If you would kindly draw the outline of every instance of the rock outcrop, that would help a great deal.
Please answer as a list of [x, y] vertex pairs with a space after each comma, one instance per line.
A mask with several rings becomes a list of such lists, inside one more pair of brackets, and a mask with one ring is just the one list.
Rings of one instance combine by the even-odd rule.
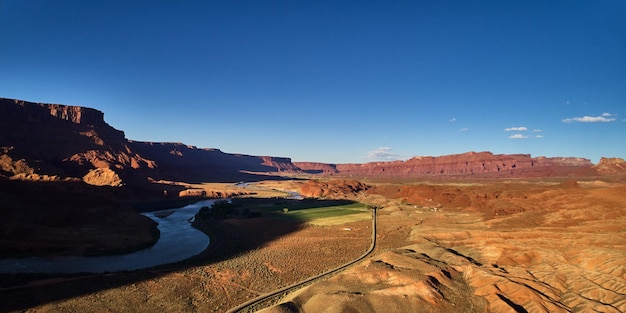
[[308, 180], [300, 186], [300, 194], [306, 197], [312, 197], [319, 198], [324, 197], [336, 199], [341, 198], [356, 199], [359, 193], [366, 191], [371, 187], [357, 180], [332, 180], [328, 181]]
[[117, 173], [112, 170], [108, 168], [95, 168], [97, 169], [90, 170], [88, 174], [83, 177], [83, 181], [88, 184], [96, 186], [107, 186], [118, 187], [123, 185], [122, 180]]
[[593, 167], [599, 172], [597, 173], [605, 174], [626, 173], [626, 161], [621, 158], [606, 158], [602, 157], [598, 164]]

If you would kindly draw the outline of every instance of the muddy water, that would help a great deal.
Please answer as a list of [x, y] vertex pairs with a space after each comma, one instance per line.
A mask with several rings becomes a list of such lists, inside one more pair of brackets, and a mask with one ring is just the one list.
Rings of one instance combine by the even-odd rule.
[[196, 255], [208, 247], [210, 240], [204, 233], [191, 226], [191, 222], [201, 207], [210, 206], [217, 200], [206, 200], [188, 205], [182, 208], [142, 213], [158, 223], [160, 237], [156, 244], [151, 247], [127, 254], [105, 256], [83, 257], [26, 258], [0, 259], [0, 273], [98, 273], [133, 270], [181, 261]]

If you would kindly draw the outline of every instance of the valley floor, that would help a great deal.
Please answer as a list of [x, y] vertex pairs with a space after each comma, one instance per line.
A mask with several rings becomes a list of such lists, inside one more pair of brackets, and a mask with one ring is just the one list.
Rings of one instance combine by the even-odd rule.
[[[491, 182], [468, 184], [374, 184], [366, 193], [335, 195], [385, 207], [379, 213], [378, 249], [371, 257], [335, 277], [314, 284], [283, 299], [285, 304], [267, 310], [273, 312], [348, 312], [625, 312], [626, 306], [626, 185], [619, 183], [585, 182], [554, 183], [524, 182]], [[231, 219], [207, 224], [209, 231], [219, 234], [219, 244], [196, 258], [180, 264], [142, 271], [90, 276], [42, 277], [4, 277], [0, 293], [1, 311], [56, 312], [96, 311], [103, 312], [222, 312], [253, 297], [303, 279], [358, 257], [369, 245], [369, 220], [342, 225], [318, 226], [295, 223], [289, 220], [262, 217], [249, 219]]]
[[619, 184], [610, 185], [599, 182], [569, 182], [561, 184], [528, 184], [524, 183], [428, 186], [424, 185], [383, 186], [370, 193], [369, 199], [385, 206], [379, 213], [379, 253], [357, 266], [324, 282], [316, 284], [284, 299], [285, 303], [266, 312], [342, 312], [350, 311], [371, 312], [626, 312], [626, 186]]

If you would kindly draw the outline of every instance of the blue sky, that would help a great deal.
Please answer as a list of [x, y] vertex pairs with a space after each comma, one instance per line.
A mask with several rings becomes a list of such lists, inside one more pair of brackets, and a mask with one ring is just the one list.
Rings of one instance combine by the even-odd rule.
[[535, 156], [564, 156], [585, 157], [597, 162], [601, 156], [626, 158], [626, 1], [176, 1], [134, 1], [0, 0], [0, 97], [91, 107], [103, 111], [107, 122], [133, 140], [182, 142], [200, 147], [217, 148], [230, 153], [291, 157], [295, 161], [315, 161], [331, 163], [357, 163], [478, 151], [501, 153], [526, 153]]

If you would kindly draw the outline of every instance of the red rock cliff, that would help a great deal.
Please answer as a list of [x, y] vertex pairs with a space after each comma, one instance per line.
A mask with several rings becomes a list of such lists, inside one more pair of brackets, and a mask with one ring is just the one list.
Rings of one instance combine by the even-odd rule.
[[573, 172], [581, 174], [593, 174], [591, 160], [579, 158], [549, 158], [543, 157], [533, 158], [527, 154], [501, 154], [495, 155], [490, 152], [469, 152], [463, 154], [447, 155], [434, 157], [430, 156], [421, 156], [412, 158], [406, 161], [374, 162], [359, 164], [330, 164], [324, 165], [317, 163], [296, 162], [296, 165], [300, 166], [305, 171], [311, 173], [317, 172], [322, 174], [335, 173], [342, 175], [371, 176], [394, 176], [403, 177], [426, 176], [481, 176], [494, 177], [517, 176], [539, 176], [543, 175], [554, 176], [567, 175]]
[[250, 172], [262, 173], [267, 172], [300, 172], [299, 168], [292, 164], [290, 158], [285, 158], [265, 156], [256, 156], [224, 153], [218, 149], [199, 148], [181, 143], [163, 143], [130, 141], [130, 146], [132, 150], [156, 162], [158, 168], [148, 175], [157, 180], [179, 180], [191, 182], [210, 181], [222, 181], [257, 180], [263, 177], [259, 175], [255, 176], [245, 173]]
[[[124, 133], [108, 125], [103, 118], [103, 113], [97, 110], [84, 107], [35, 103], [18, 100], [0, 98], [0, 145], [8, 159], [24, 159], [36, 174], [47, 174], [65, 177], [81, 177], [87, 174], [90, 170], [98, 168], [108, 168], [120, 170], [130, 168], [153, 167], [154, 163], [132, 152], [128, 147]], [[9, 172], [8, 175], [20, 173]]]
[[330, 164], [314, 162], [294, 162], [292, 163], [304, 172], [311, 174], [333, 174], [338, 173], [338, 171], [335, 164]]

